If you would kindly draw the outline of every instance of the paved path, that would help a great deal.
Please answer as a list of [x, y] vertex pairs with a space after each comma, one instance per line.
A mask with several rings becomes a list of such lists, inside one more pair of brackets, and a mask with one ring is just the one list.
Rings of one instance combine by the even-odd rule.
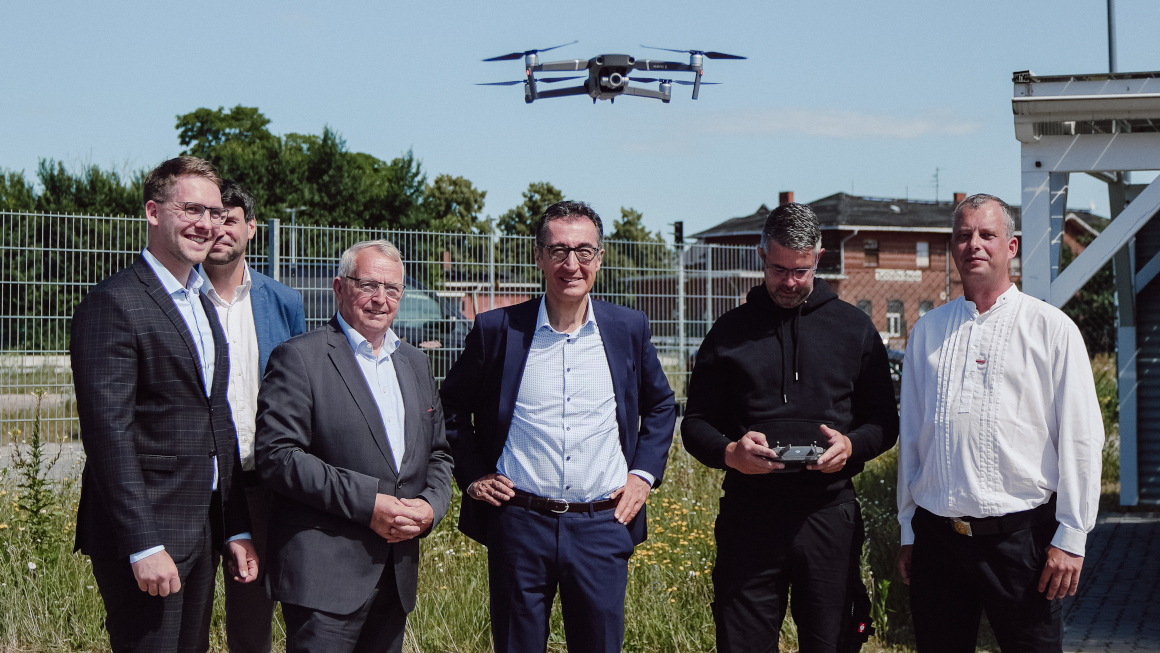
[[1101, 516], [1094, 531], [1089, 535], [1086, 560], [1077, 595], [1066, 603], [1064, 650], [1070, 652], [1160, 652], [1160, 512], [1146, 513], [1109, 513]]

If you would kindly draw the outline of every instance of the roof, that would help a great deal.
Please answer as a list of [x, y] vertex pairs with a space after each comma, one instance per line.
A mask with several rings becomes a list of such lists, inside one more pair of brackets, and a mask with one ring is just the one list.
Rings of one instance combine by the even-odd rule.
[[[855, 196], [844, 193], [839, 193], [807, 203], [818, 216], [822, 230], [863, 228], [868, 229], [949, 232], [954, 203], [949, 201], [929, 201]], [[754, 214], [730, 219], [689, 237], [700, 239], [733, 236], [759, 236], [770, 211], [763, 203]], [[1079, 218], [1093, 235], [1104, 230], [1110, 220], [1087, 211], [1069, 209], [1065, 215], [1069, 218]], [[1020, 207], [1012, 205], [1017, 233], [1021, 232], [1021, 218]]]

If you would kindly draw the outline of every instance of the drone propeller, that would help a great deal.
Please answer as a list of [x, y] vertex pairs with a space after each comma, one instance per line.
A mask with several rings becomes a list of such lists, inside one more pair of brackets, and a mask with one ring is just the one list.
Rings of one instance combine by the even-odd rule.
[[681, 53], [686, 53], [695, 55], [699, 54], [712, 59], [747, 59], [747, 57], [711, 51], [689, 50], [684, 50], [672, 49], [641, 45], [642, 48]]
[[[630, 77], [629, 80], [644, 83], [656, 83], [654, 82], [670, 83], [689, 86], [695, 85], [695, 82], [690, 81], [640, 77]], [[701, 82], [702, 85], [716, 85], [721, 84], [716, 82]]]
[[[552, 83], [583, 78], [585, 76], [569, 76], [567, 77], [541, 78], [534, 79], [538, 83]], [[523, 83], [527, 80], [515, 80], [515, 81], [488, 83], [480, 83], [475, 85], [488, 85], [509, 86]]]
[[577, 43], [579, 41], [573, 41], [573, 42], [551, 47], [543, 49], [534, 49], [521, 52], [516, 52], [482, 60], [486, 62], [513, 60], [519, 59], [527, 55], [535, 54], [552, 50], [569, 45]]

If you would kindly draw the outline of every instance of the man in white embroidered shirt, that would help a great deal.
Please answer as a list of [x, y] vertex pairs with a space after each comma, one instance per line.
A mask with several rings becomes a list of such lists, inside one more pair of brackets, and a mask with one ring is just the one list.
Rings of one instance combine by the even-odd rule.
[[1103, 425], [1087, 353], [1078, 328], [1057, 308], [1021, 293], [1009, 280], [1009, 264], [1019, 248], [1009, 207], [997, 197], [980, 194], [967, 198], [955, 208], [951, 251], [964, 285], [964, 296], [923, 316], [910, 335], [903, 368], [898, 491], [902, 544], [897, 563], [903, 580], [909, 584], [917, 647], [922, 652], [974, 651], [981, 611], [985, 611], [1003, 651], [1062, 651], [1062, 596], [1076, 594], [1088, 532], [1094, 527], [1098, 505]]
[[676, 419], [673, 395], [651, 342], [647, 318], [644, 313], [589, 298], [603, 254], [600, 216], [582, 202], [563, 201], [550, 206], [537, 224], [535, 261], [546, 277], [544, 298], [480, 314], [441, 390], [456, 479], [465, 494], [458, 528], [488, 548], [492, 633], [496, 652], [545, 650], [552, 602], [559, 586], [568, 649], [575, 651], [619, 651], [623, 640], [627, 560], [645, 536], [645, 501], [651, 488], [661, 482]]

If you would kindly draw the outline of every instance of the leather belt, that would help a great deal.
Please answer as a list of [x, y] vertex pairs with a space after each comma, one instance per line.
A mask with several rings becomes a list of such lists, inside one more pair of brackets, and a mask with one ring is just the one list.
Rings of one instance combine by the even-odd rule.
[[1011, 533], [1026, 529], [1043, 522], [1055, 520], [1056, 496], [1054, 492], [1048, 502], [1029, 510], [998, 516], [981, 518], [965, 517], [957, 517], [951, 518], [932, 515], [936, 520], [947, 525], [956, 533], [970, 537], [995, 535]]
[[546, 513], [561, 514], [572, 512], [597, 512], [614, 508], [619, 502], [615, 499], [606, 499], [594, 502], [572, 503], [561, 500], [542, 497], [516, 489], [515, 496], [507, 501], [508, 505], [518, 506]]

